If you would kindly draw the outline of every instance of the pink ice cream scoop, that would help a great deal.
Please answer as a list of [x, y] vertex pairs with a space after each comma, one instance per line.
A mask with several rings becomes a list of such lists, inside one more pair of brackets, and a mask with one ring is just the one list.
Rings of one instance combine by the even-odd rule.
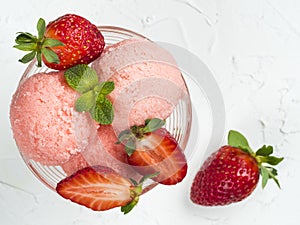
[[129, 39], [106, 48], [101, 57], [94, 62], [92, 66], [98, 74], [100, 82], [110, 80], [115, 83], [115, 90], [108, 96], [113, 103], [115, 115], [112, 126], [97, 126], [87, 113], [79, 113], [74, 108], [74, 104], [79, 94], [67, 85], [63, 72], [38, 73], [22, 81], [12, 99], [10, 111], [10, 119], [15, 140], [22, 155], [26, 161], [31, 159], [44, 165], [60, 165], [68, 175], [88, 165], [102, 165], [110, 167], [127, 177], [135, 177], [140, 176], [130, 168], [126, 162], [126, 153], [122, 147], [115, 144], [119, 132], [133, 125], [142, 125], [146, 119], [156, 117], [163, 119], [168, 118], [183, 95], [188, 95], [185, 83], [175, 61], [169, 53], [151, 41], [144, 39]]
[[17, 90], [13, 96], [10, 108], [10, 117], [13, 134], [19, 149], [23, 157], [27, 160], [31, 159], [46, 165], [60, 165], [79, 153], [89, 146], [94, 132], [96, 135], [96, 126], [90, 118], [85, 114], [76, 112], [73, 107], [77, 96], [76, 92], [68, 86], [64, 78], [63, 72], [51, 72], [49, 73], [38, 73], [28, 78], [20, 84]]
[[71, 159], [62, 166], [64, 170], [67, 174], [71, 174], [79, 168], [89, 165], [97, 165], [97, 164], [109, 166], [125, 176], [130, 177], [134, 177], [138, 175], [126, 164], [126, 154], [122, 146], [115, 144], [119, 132], [133, 125], [142, 125], [146, 119], [154, 117], [164, 119], [168, 118], [181, 98], [187, 95], [187, 91], [185, 83], [180, 71], [177, 66], [175, 61], [169, 53], [151, 41], [144, 39], [128, 39], [107, 47], [106, 47], [100, 58], [92, 63], [92, 68], [95, 69], [101, 82], [109, 80], [115, 82], [115, 90], [108, 96], [113, 103], [115, 115], [112, 126], [100, 126], [98, 130], [99, 140], [98, 148], [92, 148]]
[[132, 178], [138, 180], [142, 177], [127, 163], [127, 154], [125, 150], [123, 145], [117, 144], [118, 138], [116, 133], [111, 125], [102, 125], [98, 127], [97, 132], [98, 136], [97, 145], [92, 146], [88, 149], [80, 154], [77, 155], [67, 162], [62, 165], [63, 170], [69, 175], [73, 174], [76, 171], [89, 165], [100, 165], [109, 167], [113, 169], [125, 177]]
[[100, 58], [92, 63], [92, 67], [97, 71], [100, 81], [112, 80], [115, 84], [115, 89], [109, 96], [114, 105], [115, 117], [113, 124], [114, 129], [118, 132], [127, 128], [133, 125], [142, 125], [146, 119], [157, 117], [158, 118], [165, 119], [170, 116], [182, 95], [187, 95], [186, 85], [173, 57], [165, 50], [153, 42], [146, 39], [127, 39], [105, 49]]

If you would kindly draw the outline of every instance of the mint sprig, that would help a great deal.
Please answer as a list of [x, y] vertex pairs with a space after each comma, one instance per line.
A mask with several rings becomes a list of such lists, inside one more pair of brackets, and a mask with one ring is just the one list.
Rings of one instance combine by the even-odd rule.
[[85, 64], [80, 64], [66, 70], [64, 74], [66, 80], [69, 86], [81, 94], [77, 99], [75, 103], [75, 109], [79, 112], [89, 112], [92, 118], [97, 122], [101, 124], [107, 125], [112, 123], [114, 117], [114, 113], [113, 108], [111, 101], [107, 97], [114, 89], [114, 82], [105, 82], [99, 83], [98, 77], [96, 71], [92, 69], [92, 68]]
[[278, 180], [277, 177], [278, 174], [276, 169], [268, 165], [276, 166], [277, 165], [284, 159], [283, 157], [279, 157], [271, 156], [273, 152], [273, 147], [264, 145], [255, 152], [251, 149], [247, 140], [244, 135], [243, 135], [237, 131], [231, 130], [228, 135], [228, 144], [233, 147], [239, 148], [244, 151], [248, 153], [253, 157], [254, 157], [258, 164], [262, 178], [262, 187], [264, 188], [266, 185], [269, 179], [273, 179], [280, 189], [280, 185]]

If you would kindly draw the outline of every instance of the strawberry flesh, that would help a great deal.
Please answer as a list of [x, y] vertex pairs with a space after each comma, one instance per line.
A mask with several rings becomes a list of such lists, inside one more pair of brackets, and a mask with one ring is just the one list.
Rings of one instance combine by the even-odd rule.
[[99, 166], [94, 166], [92, 167], [87, 167], [80, 170], [68, 177], [61, 181], [57, 185], [56, 190], [61, 196], [74, 202], [92, 209], [96, 211], [103, 211], [120, 206], [124, 206], [130, 203], [133, 199], [131, 195], [131, 190], [135, 188], [130, 181], [117, 173], [113, 170], [107, 167]]
[[184, 154], [182, 150], [175, 139], [165, 128], [161, 128], [157, 130], [150, 133], [144, 134], [144, 136], [136, 141], [136, 148], [134, 152], [128, 158], [128, 163], [133, 166], [136, 171], [143, 175], [149, 174], [153, 174], [158, 172], [158, 175], [152, 179], [162, 184], [169, 185], [173, 185], [178, 183], [182, 181], [186, 175], [187, 171], [187, 162]]

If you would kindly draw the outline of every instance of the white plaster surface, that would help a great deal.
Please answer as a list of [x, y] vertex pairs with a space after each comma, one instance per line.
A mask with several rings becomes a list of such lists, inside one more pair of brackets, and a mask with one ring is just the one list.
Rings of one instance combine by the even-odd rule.
[[[294, 0], [89, 0], [82, 1], [77, 0], [13, 0], [0, 4], [0, 40], [1, 92], [0, 135], [1, 139], [0, 160], [0, 225], [106, 225], [110, 224], [135, 225], [165, 225], [169, 224], [204, 225], [260, 225], [265, 224], [282, 225], [299, 225], [300, 175], [300, 153], [299, 149], [300, 129], [300, 13], [300, 1]], [[67, 13], [77, 13], [100, 25], [111, 25], [124, 27], [140, 33], [154, 40], [168, 42], [185, 48], [197, 55], [213, 72], [223, 95], [226, 109], [226, 130], [235, 129], [242, 131], [248, 138], [254, 147], [260, 147], [263, 143], [275, 145], [275, 154], [286, 157], [278, 169], [282, 187], [280, 191], [271, 181], [263, 191], [259, 185], [251, 196], [244, 201], [224, 207], [202, 207], [192, 204], [189, 198], [189, 190], [194, 175], [201, 162], [194, 161], [185, 181], [173, 187], [159, 186], [143, 196], [138, 205], [131, 213], [125, 216], [117, 209], [106, 212], [94, 212], [65, 200], [42, 184], [27, 168], [21, 158], [13, 140], [9, 122], [9, 106], [11, 97], [26, 66], [16, 61], [21, 57], [21, 53], [12, 48], [17, 31], [35, 32], [35, 25], [38, 18], [43, 17], [47, 22]]]

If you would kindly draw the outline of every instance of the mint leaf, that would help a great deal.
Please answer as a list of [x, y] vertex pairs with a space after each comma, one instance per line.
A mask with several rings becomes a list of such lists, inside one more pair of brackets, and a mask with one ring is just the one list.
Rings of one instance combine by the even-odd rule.
[[87, 65], [83, 64], [79, 64], [66, 70], [64, 74], [67, 82], [72, 88], [81, 93], [87, 92], [88, 91], [94, 88], [98, 83], [98, 77], [95, 71]]
[[113, 91], [115, 87], [114, 82], [104, 82], [100, 85], [102, 85], [101, 88], [100, 93], [104, 95], [105, 96], [109, 94]]
[[154, 118], [152, 119], [148, 119], [145, 121], [145, 125], [146, 124], [144, 128], [142, 128], [142, 130], [145, 134], [146, 133], [152, 132], [164, 126], [165, 125], [165, 121], [158, 118]]
[[265, 145], [263, 146], [259, 149], [256, 151], [256, 155], [264, 156], [268, 156], [272, 154], [273, 152], [273, 147], [271, 146], [267, 146]]
[[83, 94], [76, 100], [75, 104], [75, 108], [78, 112], [82, 112], [89, 111], [95, 105], [96, 101], [96, 96], [93, 90], [92, 90]]
[[252, 150], [249, 145], [247, 140], [242, 134], [237, 131], [231, 130], [228, 135], [228, 144], [233, 147], [240, 148], [250, 153], [252, 152]]
[[92, 118], [97, 122], [104, 125], [111, 124], [113, 120], [114, 116], [114, 114], [112, 104], [107, 98], [104, 98], [103, 102], [97, 101], [93, 108], [90, 111]]
[[69, 86], [82, 94], [76, 101], [75, 106], [76, 110], [80, 112], [89, 111], [93, 119], [97, 122], [101, 124], [111, 124], [114, 117], [114, 113], [111, 101], [105, 97], [110, 92], [114, 89], [114, 82], [108, 82], [98, 83], [98, 77], [95, 70], [94, 70], [85, 64], [80, 64], [66, 70], [64, 74], [66, 80]]

